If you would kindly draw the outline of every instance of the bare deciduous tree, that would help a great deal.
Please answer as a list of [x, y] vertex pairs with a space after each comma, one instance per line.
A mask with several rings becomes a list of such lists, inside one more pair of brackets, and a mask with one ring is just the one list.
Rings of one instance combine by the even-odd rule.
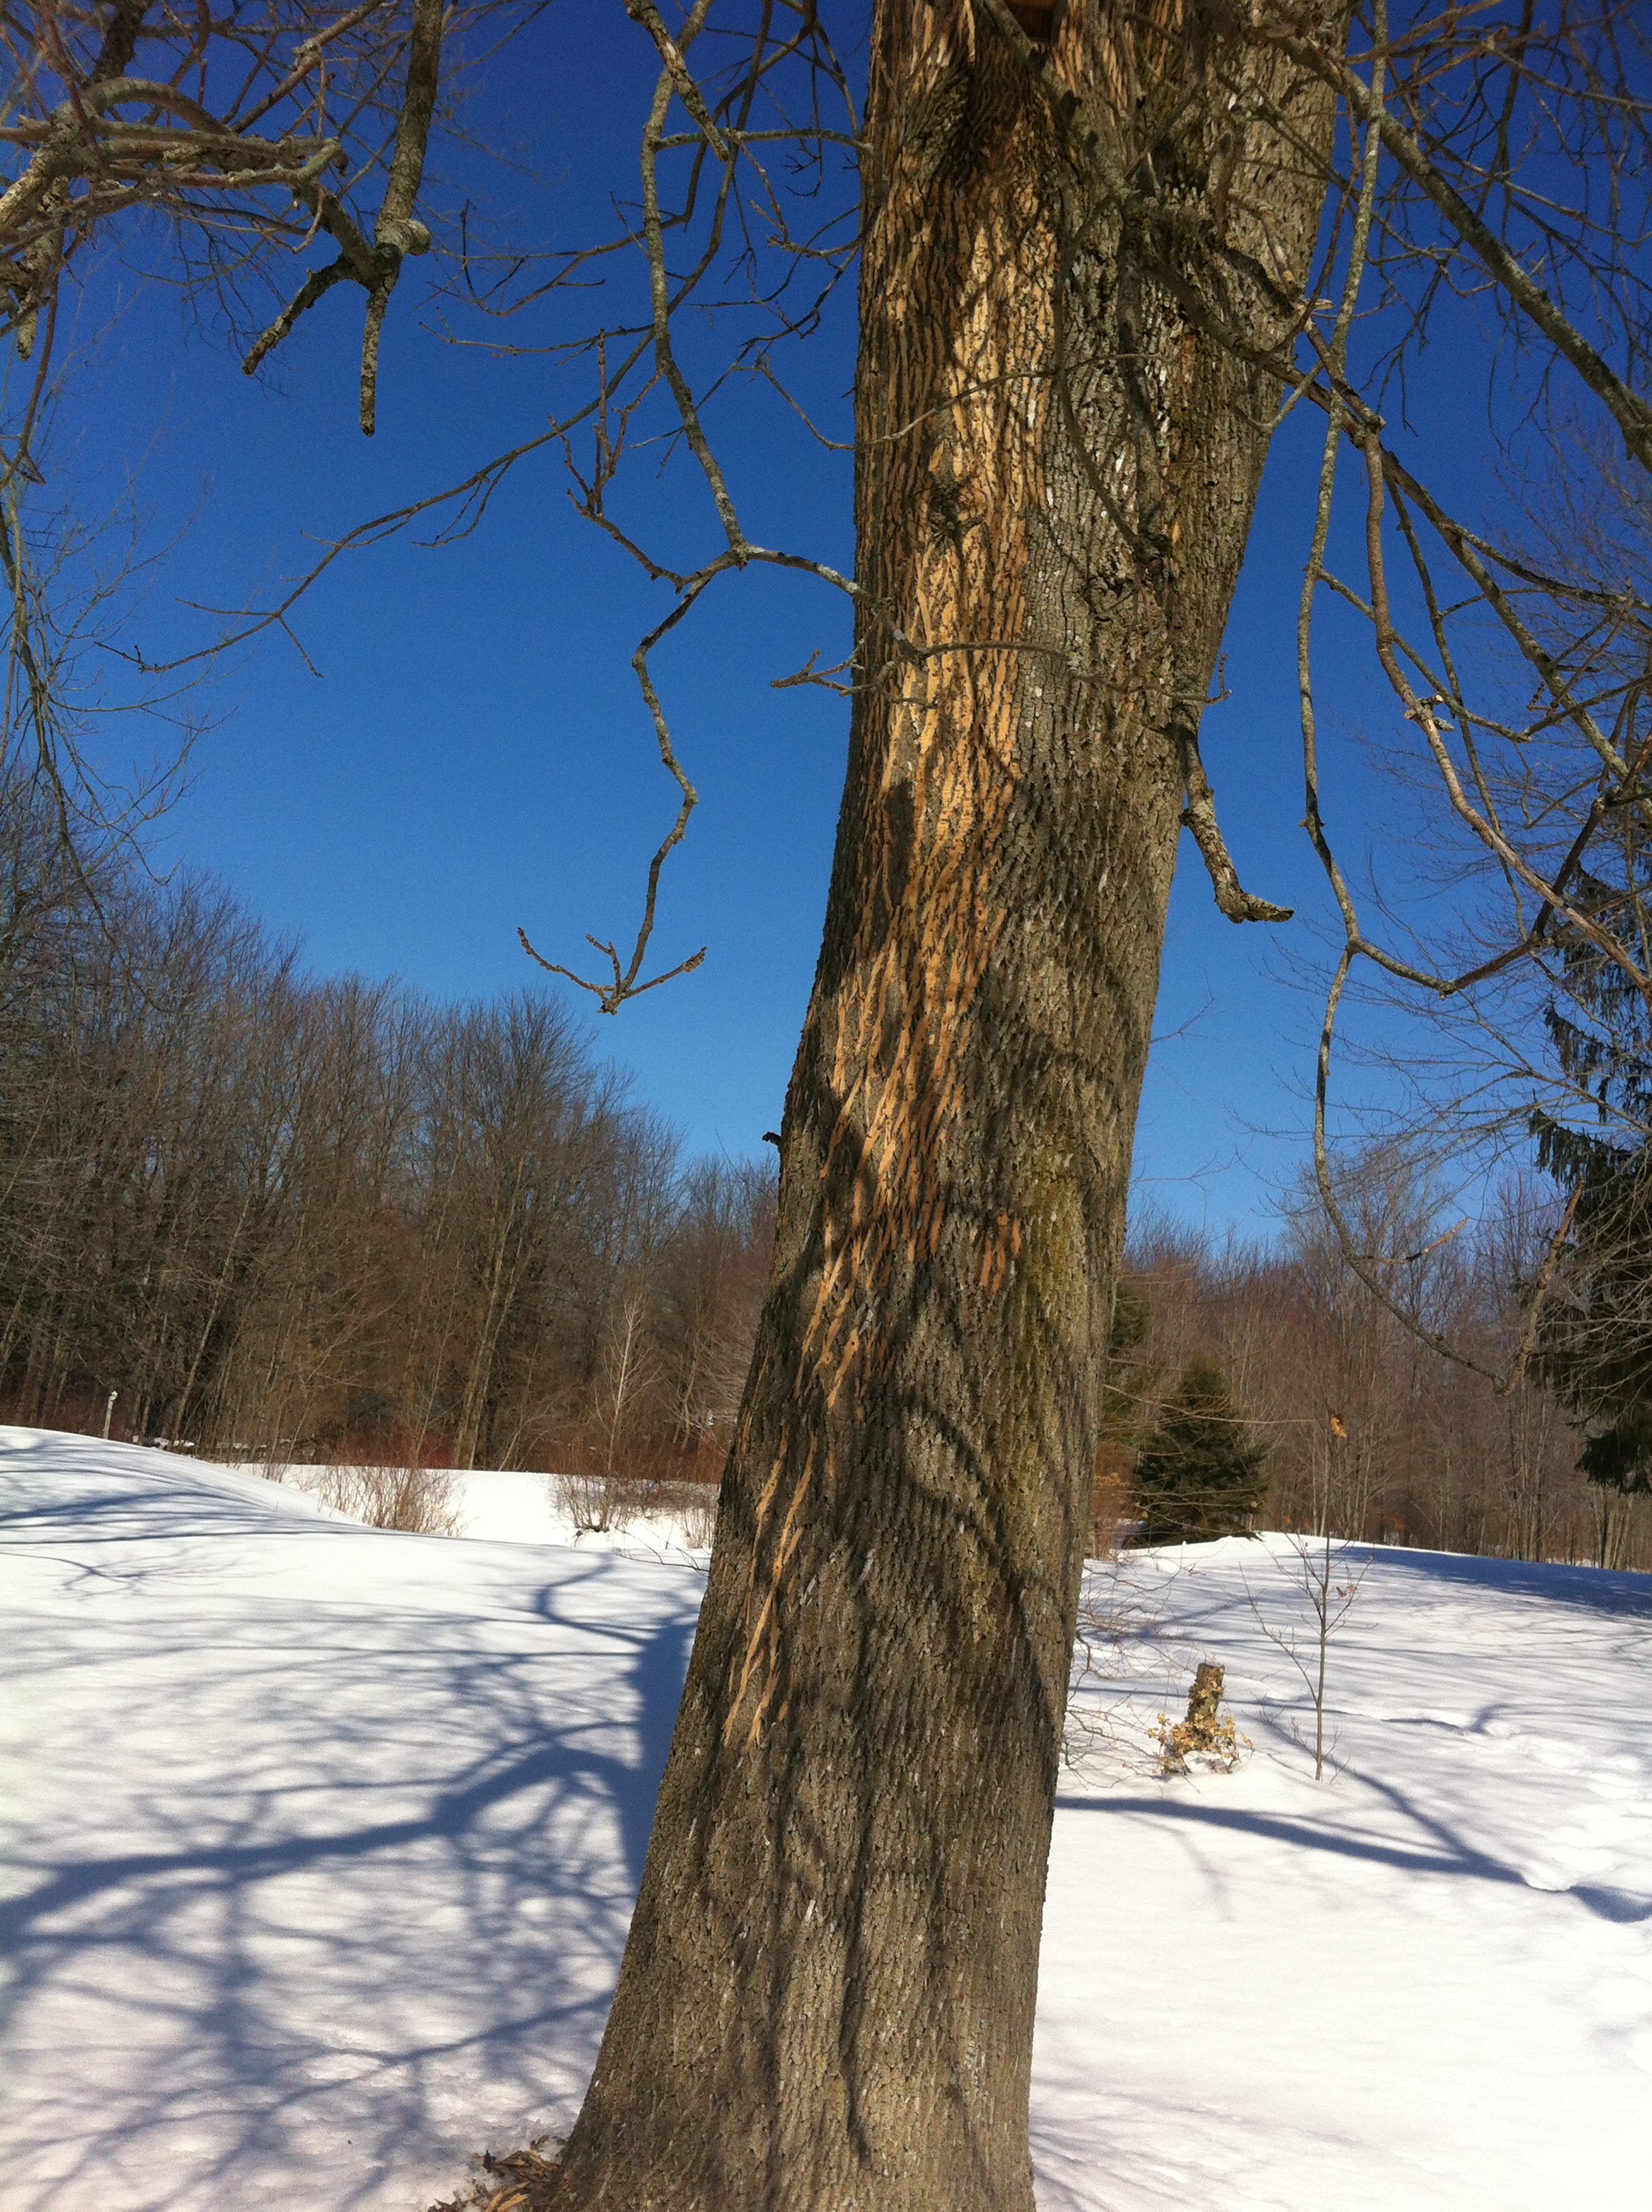
[[[1382, 404], [1464, 286], [1606, 416], [1633, 467], [1652, 459], [1652, 415], [1638, 392], [1643, 300], [1625, 251], [1641, 218], [1639, 47], [1623, 8], [1567, 9], [1564, 22], [1315, 9], [1011, 11], [990, 0], [943, 19], [892, 0], [875, 10], [860, 168], [856, 520], [850, 759], [820, 969], [783, 1121], [777, 1267], [725, 1486], [717, 1552], [627, 1960], [591, 2090], [553, 2186], [570, 2208], [615, 2196], [704, 2205], [1029, 2202], [1023, 2127], [1041, 1880], [1133, 1121], [1176, 830], [1187, 825], [1234, 921], [1285, 918], [1239, 882], [1199, 751], [1200, 725], [1270, 431], [1282, 405], [1322, 410], [1325, 437], [1298, 636], [1309, 825], [1344, 921], [1321, 1059], [1321, 1184], [1346, 1260], [1382, 1304], [1405, 1304], [1340, 1211], [1323, 1130], [1333, 1019], [1356, 961], [1435, 992], [1473, 986], [1400, 957], [1364, 927], [1325, 825], [1311, 645], [1316, 606], [1351, 598], [1452, 814], [1507, 872], [1521, 925], [1501, 974], [1569, 901], [1565, 855], [1509, 836], [1449, 739], [1478, 746], [1491, 715], [1469, 703], [1424, 529], [1543, 690], [1518, 745], [1577, 704], [1511, 604], [1506, 565], [1396, 452]], [[694, 75], [714, 10], [702, 0], [672, 34], [646, 9], [662, 69], [643, 147], [651, 347], [604, 374], [586, 508], [677, 595], [637, 660], [666, 764], [694, 801], [647, 668], [651, 646], [721, 579], [755, 562], [803, 559], [748, 538], [673, 337], [752, 151], [742, 137], [773, 53], [761, 33], [725, 78]], [[703, 474], [720, 542], [701, 566], [652, 556], [615, 517], [621, 448], [653, 392]], [[1331, 512], [1345, 453], [1364, 471], [1364, 589], [1331, 572]], [[1412, 639], [1388, 570], [1394, 533], [1430, 628]], [[641, 972], [658, 859], [633, 959], [588, 987], [614, 1007]], [[1639, 764], [1595, 722], [1614, 804]], [[811, 83], [843, 88], [807, 16]], [[668, 204], [659, 181], [677, 148], [692, 181]]]
[[[313, 981], [222, 895], [183, 883], [166, 890], [109, 866], [96, 913], [82, 884], [14, 935], [0, 989], [0, 1390], [22, 1419], [100, 1425], [114, 1388], [126, 1433], [164, 1434], [263, 1462], [311, 1459], [342, 1467], [374, 1510], [409, 1510], [429, 1463], [607, 1466], [616, 1475], [704, 1479], [708, 1468], [680, 1427], [675, 1377], [743, 1367], [756, 1319], [748, 1285], [767, 1264], [767, 1171], [678, 1164], [677, 1141], [599, 1066], [564, 1012], [523, 994], [495, 1006], [437, 1011], [386, 985]], [[616, 1387], [604, 1354], [617, 1322], [632, 1345]], [[722, 1237], [713, 1278], [705, 1277], [708, 1218]]]
[[[1307, 823], [1342, 921], [1318, 1064], [1317, 1174], [1342, 1258], [1379, 1304], [1442, 1349], [1341, 1206], [1326, 1126], [1334, 1024], [1354, 969], [1470, 1006], [1569, 930], [1643, 981], [1633, 933], [1578, 892], [1580, 860], [1609, 817], [1643, 807], [1642, 693], [1599, 656], [1639, 615], [1618, 580], [1540, 568], [1454, 510], [1385, 412], [1448, 326], [1492, 404], [1517, 399], [1542, 431], [1565, 404], [1592, 410], [1624, 469], [1652, 468], [1644, 367], [1645, 49], [1628, 0], [1443, 10], [1172, 0], [1140, 8], [875, 0], [864, 102], [812, 1], [696, 0], [669, 24], [652, 0], [634, 0], [659, 70], [641, 132], [641, 198], [610, 242], [495, 288], [491, 307], [562, 306], [611, 270], [603, 312], [559, 356], [586, 383], [546, 431], [452, 490], [462, 521], [531, 449], [561, 441], [581, 510], [671, 596], [634, 662], [677, 812], [650, 866], [634, 945], [596, 938], [597, 975], [536, 954], [611, 1012], [701, 957], [647, 973], [660, 872], [696, 804], [650, 659], [708, 595], [756, 567], [811, 574], [850, 603], [854, 641], [842, 666], [797, 672], [847, 693], [851, 748], [820, 963], [782, 1121], [775, 1262], [727, 1468], [708, 1588], [613, 2013], [580, 2121], [545, 2189], [565, 2212], [605, 2201], [776, 2212], [829, 2202], [1025, 2212], [1032, 2196], [1025, 2123], [1043, 1876], [1136, 1114], [1176, 840], [1185, 825], [1236, 923], [1288, 918], [1239, 880], [1200, 751], [1201, 723], [1271, 437], [1285, 409], [1318, 410], [1324, 430], [1297, 632]], [[1443, 812], [1504, 885], [1503, 927], [1450, 969], [1367, 927], [1327, 829], [1312, 648], [1316, 609], [1333, 596], [1357, 611]], [[733, 378], [787, 392], [779, 363], [858, 264], [853, 574], [749, 530], [707, 403]], [[349, 276], [367, 291], [364, 409], [377, 328], [422, 153], [420, 1], [373, 240], [279, 139], [267, 159], [338, 248], [289, 310]], [[77, 70], [74, 98], [29, 114], [32, 206], [47, 209], [72, 137], [142, 173], [121, 100]], [[704, 544], [662, 546], [626, 498], [635, 453], [666, 440], [704, 489]], [[1527, 819], [1505, 804], [1492, 753], [1519, 762], [1556, 732], [1587, 750], [1594, 795]], [[193, 176], [208, 153], [208, 110], [180, 146], [171, 91], [134, 123]], [[1353, 459], [1364, 573], [1332, 568], [1336, 478]], [[1519, 1385], [1536, 1320], [1512, 1342], [1455, 1351]], [[1497, 655], [1463, 647], [1476, 621], [1496, 626]], [[1471, 292], [1493, 341], [1451, 319]]]
[[1335, 1541], [1328, 1516], [1318, 1537], [1299, 1534], [1289, 1539], [1286, 1552], [1269, 1555], [1294, 1595], [1305, 1601], [1310, 1621], [1306, 1654], [1297, 1626], [1272, 1618], [1247, 1580], [1249, 1607], [1265, 1636], [1290, 1659], [1307, 1689], [1314, 1715], [1314, 1779], [1322, 1781], [1328, 1747], [1326, 1728], [1327, 1666], [1331, 1643], [1351, 1611], [1364, 1577], [1364, 1562], [1357, 1567], [1350, 1563], [1349, 1547]]

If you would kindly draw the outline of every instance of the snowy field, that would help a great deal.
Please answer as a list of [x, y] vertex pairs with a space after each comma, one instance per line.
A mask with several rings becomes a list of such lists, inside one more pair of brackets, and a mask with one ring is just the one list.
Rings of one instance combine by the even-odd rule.
[[[471, 1539], [537, 1544], [608, 1544], [610, 1540], [580, 1529], [559, 1495], [556, 1479], [542, 1474], [514, 1470], [441, 1471], [438, 1479], [451, 1485], [459, 1524], [455, 1533]], [[637, 1518], [616, 1532], [613, 1540], [625, 1556], [699, 1566], [703, 1572], [708, 1559], [708, 1546], [698, 1541], [679, 1516], [666, 1512]], [[290, 1464], [273, 1471], [276, 1482], [313, 1494], [324, 1494], [334, 1469], [321, 1465]]]
[[[0, 1429], [0, 1729], [4, 2000], [0, 2049], [0, 2208], [27, 2212], [74, 2201], [108, 2212], [416, 2212], [463, 2179], [469, 2153], [567, 2126], [593, 2058], [639, 1872], [702, 1582], [694, 1565], [648, 1553], [647, 1534], [562, 1541], [532, 1477], [480, 1483], [468, 1541], [369, 1532], [257, 1475], [58, 1434]], [[1318, 1788], [1291, 1727], [1312, 1729], [1303, 1685], [1247, 1603], [1282, 1626], [1293, 1609], [1276, 1541], [1142, 1557], [1093, 1600], [1139, 1630], [1081, 1702], [1097, 1729], [1061, 1787], [1050, 1877], [1033, 2088], [1034, 2150], [1043, 2212], [1442, 2208], [1551, 2212], [1646, 2203], [1652, 2084], [1652, 1580], [1379, 1552], [1329, 1659], [1337, 1775]], [[1145, 1733], [1205, 1656], [1221, 1661], [1250, 1754], [1235, 1773], [1160, 1779]]]

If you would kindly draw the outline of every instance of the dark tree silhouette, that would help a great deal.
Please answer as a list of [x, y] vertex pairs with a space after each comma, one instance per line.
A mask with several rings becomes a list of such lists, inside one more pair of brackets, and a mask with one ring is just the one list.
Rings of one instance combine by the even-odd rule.
[[1149, 1544], [1181, 1540], [1200, 1541], [1248, 1531], [1266, 1492], [1267, 1447], [1251, 1441], [1219, 1366], [1200, 1356], [1190, 1361], [1138, 1464], [1136, 1483], [1143, 1521], [1141, 1540]]
[[[1537, 1356], [1545, 1378], [1585, 1426], [1578, 1465], [1601, 1488], [1629, 1495], [1652, 1491], [1652, 1041], [1643, 988], [1594, 940], [1573, 927], [1560, 939], [1558, 967], [1562, 988], [1550, 1002], [1545, 1019], [1560, 1068], [1582, 1097], [1593, 1097], [1598, 1119], [1593, 1130], [1540, 1111], [1532, 1116], [1540, 1162], [1568, 1194], [1569, 1235], [1542, 1316]], [[1617, 839], [1623, 866], [1610, 877], [1594, 870], [1581, 876], [1576, 896], [1598, 927], [1642, 936], [1648, 856], [1637, 822], [1626, 816]]]

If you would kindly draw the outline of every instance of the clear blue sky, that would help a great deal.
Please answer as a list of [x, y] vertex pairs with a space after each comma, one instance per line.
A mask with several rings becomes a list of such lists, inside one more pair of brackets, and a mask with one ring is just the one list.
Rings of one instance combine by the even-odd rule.
[[[278, 635], [240, 654], [202, 695], [220, 722], [197, 750], [192, 789], [167, 823], [167, 854], [220, 875], [275, 931], [299, 935], [314, 970], [398, 975], [440, 997], [480, 996], [538, 981], [514, 939], [519, 923], [554, 957], [578, 960], [587, 928], [629, 945], [648, 857], [675, 811], [628, 659], [670, 599], [569, 510], [560, 459], [545, 452], [513, 474], [466, 541], [434, 552], [404, 538], [337, 563], [295, 618], [318, 678]], [[360, 295], [335, 291], [258, 381], [210, 334], [189, 333], [175, 299], [140, 291], [98, 341], [96, 374], [64, 422], [83, 497], [110, 496], [131, 470], [155, 539], [194, 517], [137, 619], [136, 639], [152, 659], [204, 634], [179, 601], [239, 604], [306, 565], [308, 543], [438, 487], [539, 428], [565, 392], [538, 358], [501, 362], [440, 340], [410, 280], [395, 299], [384, 340], [376, 440], [355, 428]], [[702, 805], [664, 878], [655, 965], [708, 945], [702, 969], [591, 1028], [695, 1148], [752, 1153], [777, 1118], [815, 961], [846, 744], [847, 703], [817, 691], [769, 689], [816, 647], [835, 659], [847, 637], [841, 605], [821, 586], [765, 574], [720, 590], [658, 659], [663, 692]], [[1254, 1227], [1302, 1157], [1315, 1001], [1284, 981], [1268, 931], [1235, 928], [1215, 911], [1197, 854], [1184, 837], [1138, 1155], [1143, 1188], [1178, 1214]], [[1319, 427], [1305, 419], [1279, 438], [1228, 636], [1230, 702], [1207, 715], [1205, 748], [1230, 842], [1248, 888], [1299, 908], [1287, 935], [1300, 946], [1329, 908], [1304, 836], [1292, 638]], [[542, 175], [519, 188], [525, 220], [553, 245], [587, 238], [635, 173], [637, 99], [649, 76], [641, 34], [611, 6], [562, 0], [513, 48], [507, 85], [524, 135], [538, 134]], [[713, 416], [756, 531], [847, 566], [850, 556], [847, 465], [781, 431], [776, 411], [740, 397]], [[1328, 811], [1357, 871], [1369, 810], [1394, 804], [1359, 763], [1356, 735], [1370, 714], [1393, 720], [1351, 638], [1348, 670], [1328, 668]], [[852, 375], [853, 334], [846, 311], [819, 340], [808, 374], [816, 403], [840, 411]], [[680, 468], [646, 489], [667, 531], [704, 529], [703, 495]], [[1472, 417], [1455, 425], [1458, 473], [1476, 470], [1485, 433]], [[118, 279], [107, 270], [86, 312], [101, 317]]]

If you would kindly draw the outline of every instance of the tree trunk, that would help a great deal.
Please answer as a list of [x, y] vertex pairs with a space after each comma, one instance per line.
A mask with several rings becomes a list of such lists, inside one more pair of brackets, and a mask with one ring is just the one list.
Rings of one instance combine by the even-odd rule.
[[[1133, 226], [988, 15], [879, 0], [873, 32], [864, 184], [857, 480], [859, 683], [822, 956], [784, 1115], [774, 1274], [723, 1487], [710, 1577], [620, 1982], [586, 2102], [561, 2162], [555, 2203], [689, 2212], [1031, 2207], [1028, 2087], [1045, 1873], [1115, 1273], [1184, 781], [1253, 507], [1278, 391], [1265, 375], [1188, 328]], [[1148, 107], [1172, 118], [1145, 170], [1163, 205], [1266, 252], [1249, 207], [1264, 201], [1276, 251], [1305, 271], [1323, 191], [1324, 100], [1231, 51], [1196, 9], [1164, 9], [1162, 33], [1074, 2], [1045, 74], [1102, 108], [1104, 157], [1129, 173]], [[1234, 125], [1229, 90], [1266, 80], [1299, 135], [1295, 155], [1256, 124]], [[1233, 281], [1225, 304], [1266, 344], [1280, 325]]]

